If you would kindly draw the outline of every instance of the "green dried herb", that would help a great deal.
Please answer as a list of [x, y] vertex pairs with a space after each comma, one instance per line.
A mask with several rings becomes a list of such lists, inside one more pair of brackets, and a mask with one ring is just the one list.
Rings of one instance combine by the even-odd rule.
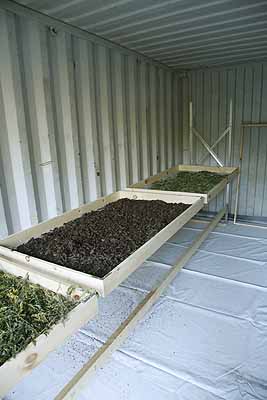
[[222, 181], [226, 176], [221, 174], [213, 173], [205, 171], [193, 172], [182, 171], [173, 176], [170, 176], [152, 184], [150, 189], [157, 189], [167, 191], [176, 191], [196, 193], [205, 193], [209, 192], [212, 188]]
[[35, 341], [40, 334], [48, 334], [51, 327], [61, 320], [63, 320], [69, 312], [75, 307], [76, 303], [62, 296], [35, 284], [30, 283], [28, 278], [16, 277], [0, 270], [0, 366], [26, 348], [28, 344]]

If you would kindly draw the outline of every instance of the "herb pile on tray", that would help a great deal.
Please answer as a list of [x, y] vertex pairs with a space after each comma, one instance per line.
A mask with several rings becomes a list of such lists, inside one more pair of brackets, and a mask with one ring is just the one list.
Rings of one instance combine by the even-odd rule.
[[181, 171], [174, 176], [170, 176], [152, 184], [150, 189], [157, 189], [167, 191], [175, 191], [195, 193], [207, 193], [223, 180], [227, 175], [218, 174], [205, 171], [193, 172]]
[[63, 296], [43, 288], [40, 286], [29, 282], [28, 278], [17, 277], [4, 272], [0, 270], [0, 366], [23, 350], [41, 334], [47, 334], [52, 326], [65, 318], [69, 311], [73, 309], [76, 304], [74, 301], [67, 299]]
[[37, 238], [33, 238], [26, 243], [18, 246], [16, 250], [22, 253], [66, 267], [102, 278], [124, 260], [155, 235], [191, 205], [186, 204], [168, 203], [158, 200], [132, 200], [125, 198], [113, 202], [98, 210], [87, 213]]

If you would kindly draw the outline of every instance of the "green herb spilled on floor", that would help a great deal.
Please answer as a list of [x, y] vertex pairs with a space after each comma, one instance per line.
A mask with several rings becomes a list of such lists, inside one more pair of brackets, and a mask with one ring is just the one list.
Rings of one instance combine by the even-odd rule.
[[0, 270], [0, 366], [26, 348], [28, 344], [35, 341], [40, 334], [48, 334], [51, 327], [65, 318], [68, 313], [76, 306], [75, 302], [40, 286], [29, 282], [28, 278], [16, 277]]
[[227, 175], [223, 175], [206, 171], [192, 172], [182, 171], [173, 176], [170, 176], [152, 184], [150, 189], [157, 189], [167, 191], [175, 191], [195, 193], [207, 193], [223, 180]]

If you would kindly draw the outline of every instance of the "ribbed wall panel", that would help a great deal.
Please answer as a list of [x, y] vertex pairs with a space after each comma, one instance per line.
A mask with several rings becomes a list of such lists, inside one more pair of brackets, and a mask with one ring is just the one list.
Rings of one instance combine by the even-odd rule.
[[176, 94], [179, 88], [178, 76], [173, 72], [123, 51], [81, 38], [62, 29], [52, 33], [47, 26], [30, 18], [18, 16], [0, 9], [0, 206], [0, 237], [25, 228], [118, 189], [167, 167], [181, 160], [182, 148], [179, 139], [179, 129], [181, 121]]
[[[239, 164], [240, 125], [241, 121], [267, 122], [267, 63], [262, 63], [225, 69], [203, 70], [189, 73], [183, 80], [183, 163], [189, 162], [189, 124], [188, 126], [189, 116], [188, 112], [190, 98], [193, 103], [194, 126], [211, 146], [228, 125], [230, 98], [233, 102], [233, 120], [231, 165], [235, 166]], [[239, 211], [239, 215], [262, 217], [267, 217], [267, 128], [246, 128], [244, 139], [244, 156], [241, 177]], [[194, 162], [200, 165], [207, 151], [198, 140], [194, 137]], [[227, 156], [227, 145], [224, 139], [214, 150], [226, 164]], [[214, 211], [222, 205], [222, 197], [211, 203], [210, 209]], [[235, 211], [234, 206], [236, 188], [234, 183], [231, 199], [231, 212]], [[203, 162], [208, 165], [216, 165], [215, 161], [208, 157]]]

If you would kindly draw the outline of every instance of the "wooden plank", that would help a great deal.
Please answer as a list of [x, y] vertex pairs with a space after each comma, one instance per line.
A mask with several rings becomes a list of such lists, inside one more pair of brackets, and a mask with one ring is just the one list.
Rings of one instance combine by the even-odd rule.
[[239, 173], [239, 168], [235, 167], [217, 167], [193, 165], [186, 165], [180, 164], [161, 172], [161, 173], [152, 176], [141, 181], [136, 184], [131, 185], [130, 188], [134, 188], [139, 189], [146, 188], [154, 192], [164, 192], [152, 189], [149, 189], [148, 186], [160, 180], [161, 179], [179, 172], [180, 171], [194, 172], [205, 171], [218, 173], [223, 174], [228, 174], [227, 178], [223, 180], [207, 193], [196, 193], [173, 191], [167, 191], [170, 193], [181, 195], [194, 195], [199, 196], [204, 198], [204, 203], [207, 204], [219, 194], [224, 191], [225, 186]]
[[[234, 143], [235, 139], [234, 134], [236, 132], [236, 128], [234, 124], [235, 120], [234, 120], [236, 100], [236, 70], [228, 70], [228, 87], [227, 91], [228, 95], [228, 124], [231, 123], [229, 134], [230, 136], [226, 140], [228, 150], [227, 148], [226, 152], [230, 154], [230, 159], [226, 160], [228, 165], [232, 165], [235, 159], [234, 156]], [[234, 207], [236, 194], [236, 185], [229, 185], [229, 212], [231, 215], [234, 211]], [[232, 116], [230, 119], [230, 113], [232, 109]], [[232, 106], [230, 105], [232, 101]], [[228, 142], [230, 138], [230, 143]]]
[[14, 189], [16, 207], [18, 211], [18, 222], [14, 223], [22, 229], [26, 228], [31, 225], [38, 222], [36, 206], [34, 199], [34, 193], [29, 160], [29, 153], [25, 123], [23, 102], [20, 83], [20, 75], [16, 45], [14, 20], [8, 17], [6, 13], [0, 10], [0, 73], [6, 131], [6, 138], [12, 174], [15, 182]]
[[[250, 155], [251, 147], [250, 149], [251, 137], [251, 128], [244, 129], [244, 145], [242, 167], [242, 171], [240, 183], [239, 209], [240, 215], [252, 215], [251, 210], [248, 214], [247, 202], [247, 198], [249, 183], [250, 159]], [[253, 100], [251, 95], [247, 96], [246, 93], [253, 93], [253, 71], [250, 65], [245, 68], [245, 78], [243, 84], [243, 94], [244, 98], [243, 103], [243, 120], [252, 120], [252, 100]]]
[[[210, 126], [211, 132], [211, 141], [216, 141], [212, 138], [216, 138], [218, 137], [219, 127], [219, 100], [220, 88], [219, 84], [220, 72], [218, 71], [212, 71], [211, 76], [211, 105], [210, 118], [211, 122]], [[209, 211], [214, 212], [216, 211], [217, 204], [216, 199], [209, 205]], [[209, 165], [217, 165], [213, 157], [209, 156]]]
[[[83, 326], [86, 322], [94, 317], [97, 313], [97, 295], [92, 295], [92, 296], [75, 307], [68, 315], [65, 321], [56, 324], [47, 335], [41, 335], [36, 339], [36, 343], [29, 344], [24, 351], [20, 352], [16, 357], [8, 361], [0, 367], [0, 379], [1, 383], [0, 388], [0, 396], [4, 396], [24, 377], [28, 374], [45, 359], [48, 354], [61, 344], [78, 329]], [[10, 273], [16, 271], [14, 275], [21, 276], [26, 276], [27, 271], [23, 270], [19, 271], [20, 269], [18, 265], [13, 265], [5, 259], [0, 257], [0, 269]], [[40, 277], [39, 281], [37, 273], [33, 279], [33, 283], [37, 282], [50, 290], [55, 289], [55, 285], [53, 281]], [[67, 289], [62, 290], [62, 287], [58, 292], [63, 293]]]
[[79, 393], [88, 383], [88, 379], [96, 370], [102, 366], [106, 360], [120, 345], [127, 337], [133, 329], [149, 310], [162, 294], [164, 291], [195, 253], [210, 233], [217, 225], [225, 213], [225, 209], [222, 209], [216, 216], [198, 236], [190, 247], [174, 264], [171, 269], [167, 272], [163, 278], [145, 297], [131, 313], [128, 317], [115, 331], [107, 340], [105, 343], [94, 355], [75, 375], [71, 380], [60, 392], [56, 397], [55, 400], [72, 400], [76, 399]]
[[157, 194], [161, 200], [165, 201], [166, 202], [173, 202], [175, 198], [174, 196], [178, 196], [179, 202], [186, 204], [192, 204], [201, 197], [205, 200], [206, 195], [201, 194], [197, 193], [184, 192], [166, 191], [158, 190], [154, 190], [143, 188], [128, 188], [124, 190], [128, 192], [129, 192], [129, 198], [135, 198], [135, 195], [138, 195], [138, 199], [152, 200], [155, 198], [155, 194]]
[[240, 124], [241, 127], [245, 127], [249, 128], [248, 127], [252, 128], [259, 127], [257, 128], [263, 127], [267, 127], [267, 124], [263, 123], [248, 123], [244, 122]]
[[89, 63], [89, 51], [91, 58], [92, 50], [86, 41], [75, 39], [74, 43], [75, 57], [75, 76], [77, 84], [77, 97], [78, 109], [79, 129], [81, 144], [81, 150], [83, 170], [83, 183], [85, 190], [85, 201], [93, 201], [98, 197], [96, 171], [94, 132], [96, 128], [95, 101], [93, 97], [92, 81], [94, 77], [92, 67]]
[[16, 276], [25, 278], [28, 277], [31, 282], [42, 286], [57, 293], [67, 296], [69, 288], [69, 285], [53, 277], [53, 280], [52, 278], [33, 270], [28, 267], [28, 265], [24, 265], [20, 264], [15, 261], [11, 261], [6, 257], [0, 255], [0, 270], [4, 271], [8, 273]]
[[[216, 139], [220, 136], [221, 132], [223, 132], [229, 124], [228, 114], [229, 108], [229, 104], [227, 101], [227, 71], [221, 71], [219, 77], [219, 102], [218, 106], [219, 110], [218, 115], [218, 133]], [[219, 142], [216, 150], [216, 154], [218, 155], [219, 159], [223, 161], [223, 165], [227, 165], [227, 156], [228, 152], [227, 148], [228, 140], [228, 134], [225, 139]], [[225, 203], [225, 190], [216, 198], [216, 206], [215, 210], [221, 209]], [[214, 137], [213, 141], [216, 138]]]
[[[235, 100], [234, 118], [233, 120], [235, 129], [233, 137], [233, 151], [232, 155], [233, 159], [239, 162], [240, 154], [239, 155], [240, 149], [240, 139], [241, 141], [240, 132], [241, 132], [240, 127], [240, 122], [242, 121], [243, 117], [244, 92], [244, 87], [243, 87], [245, 76], [245, 72], [244, 67], [238, 67], [236, 71], [236, 75]], [[240, 178], [241, 180], [242, 173], [241, 174]]]
[[[104, 293], [99, 293], [103, 296], [106, 296], [139, 267], [143, 264], [143, 262], [153, 254], [170, 238], [203, 208], [204, 203], [204, 199], [196, 196], [193, 200], [193, 204], [185, 211], [159, 232], [151, 239], [142, 246], [125, 260], [111, 271], [109, 274], [104, 277]], [[134, 192], [132, 195], [132, 199], [141, 199], [150, 200], [159, 199], [168, 202], [167, 196], [161, 196], [161, 193], [155, 193], [152, 197], [150, 192], [148, 198], [147, 193], [138, 193]], [[177, 195], [172, 195], [169, 201], [172, 202], [182, 202], [183, 200]]]
[[224, 174], [231, 174], [235, 173], [235, 175], [238, 171], [238, 167], [224, 167], [208, 166], [190, 165], [180, 164], [179, 166], [179, 170], [182, 171], [190, 171], [192, 172], [205, 171]]
[[[18, 234], [15, 234], [0, 242], [0, 254], [22, 265], [28, 265], [28, 268], [39, 272], [46, 276], [57, 277], [62, 281], [72, 284], [78, 285], [84, 288], [93, 288], [98, 291], [101, 296], [106, 296], [134, 271], [165, 242], [198, 212], [204, 206], [204, 199], [196, 196], [181, 196], [167, 192], [140, 191], [134, 190], [128, 190], [115, 193], [81, 207], [80, 208], [66, 213], [49, 221], [45, 222]], [[148, 200], [154, 200], [159, 199], [166, 202], [177, 203], [183, 202], [192, 205], [163, 229], [127, 258], [102, 279], [97, 277], [54, 264], [34, 257], [28, 256], [13, 250], [17, 245], [27, 241], [32, 237], [37, 237], [46, 232], [85, 213], [102, 207], [110, 202], [118, 200], [120, 198], [124, 198]]]

